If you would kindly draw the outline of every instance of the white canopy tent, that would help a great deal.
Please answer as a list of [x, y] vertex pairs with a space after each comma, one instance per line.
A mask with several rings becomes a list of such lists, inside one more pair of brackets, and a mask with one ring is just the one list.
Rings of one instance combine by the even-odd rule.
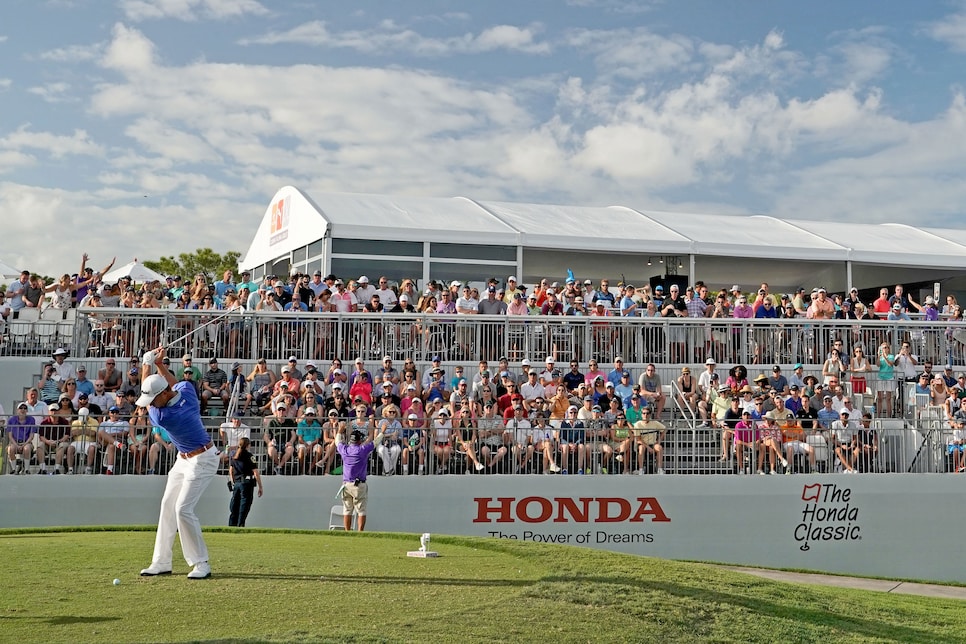
[[21, 271], [15, 268], [14, 268], [0, 260], [0, 278], [12, 278], [16, 277], [20, 275]]
[[485, 277], [516, 275], [527, 284], [544, 277], [560, 280], [570, 268], [580, 279], [620, 278], [637, 283], [655, 279], [670, 280], [677, 274], [718, 287], [736, 284], [750, 288], [765, 280], [778, 292], [805, 285], [844, 290], [853, 285], [861, 289], [901, 282], [928, 282], [966, 276], [966, 233], [958, 230], [922, 229], [905, 225], [789, 220], [763, 215], [743, 216], [661, 212], [625, 206], [577, 206], [478, 201], [467, 198], [429, 198], [325, 193], [311, 197], [288, 185], [274, 196], [241, 266], [258, 276], [281, 270], [318, 270], [351, 279], [359, 271], [410, 276], [422, 281], [429, 279], [464, 279], [465, 273]]
[[130, 276], [134, 282], [147, 282], [155, 280], [165, 282], [165, 276], [147, 267], [141, 263], [135, 258], [133, 261], [120, 267], [114, 269], [102, 277], [104, 281], [110, 283], [116, 282], [126, 276]]

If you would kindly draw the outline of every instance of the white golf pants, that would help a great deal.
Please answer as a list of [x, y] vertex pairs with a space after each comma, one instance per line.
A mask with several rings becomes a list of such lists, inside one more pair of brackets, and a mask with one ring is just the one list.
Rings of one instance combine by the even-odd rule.
[[175, 464], [167, 475], [167, 482], [161, 504], [159, 521], [152, 563], [170, 568], [172, 561], [172, 548], [176, 533], [180, 534], [183, 556], [190, 567], [209, 560], [208, 551], [202, 535], [201, 524], [195, 513], [195, 507], [216, 473], [220, 460], [218, 449], [212, 448], [201, 454], [185, 459], [177, 455]]

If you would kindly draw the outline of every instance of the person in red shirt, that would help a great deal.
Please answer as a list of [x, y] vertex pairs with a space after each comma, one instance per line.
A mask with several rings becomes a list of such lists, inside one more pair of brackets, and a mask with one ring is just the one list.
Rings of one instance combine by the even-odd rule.
[[873, 310], [877, 317], [881, 318], [885, 318], [890, 311], [891, 307], [889, 300], [889, 292], [887, 288], [881, 288], [879, 298], [874, 301], [873, 306]]

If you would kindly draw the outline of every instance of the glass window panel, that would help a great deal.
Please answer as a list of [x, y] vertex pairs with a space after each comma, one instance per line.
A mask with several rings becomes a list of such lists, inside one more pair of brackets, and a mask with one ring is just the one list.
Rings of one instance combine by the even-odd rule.
[[420, 279], [422, 275], [423, 265], [421, 261], [405, 261], [362, 259], [332, 258], [332, 273], [343, 280], [356, 279], [364, 274], [369, 278], [371, 283], [375, 283], [379, 276], [386, 275], [390, 280], [398, 281], [406, 277]]
[[308, 257], [315, 257], [323, 254], [324, 250], [324, 240], [318, 240], [308, 245], [307, 250]]
[[489, 277], [494, 277], [501, 278], [502, 272], [496, 273], [492, 267], [475, 264], [443, 263], [433, 262], [430, 266], [430, 278], [448, 283], [454, 280], [467, 281], [475, 283], [479, 282], [484, 283]]
[[335, 238], [332, 242], [332, 252], [340, 254], [359, 254], [377, 256], [402, 256], [423, 257], [423, 242], [413, 241], [370, 240]]
[[298, 264], [306, 261], [307, 257], [306, 253], [307, 251], [307, 247], [302, 247], [293, 251], [293, 263]]
[[509, 261], [516, 262], [516, 247], [500, 245], [481, 245], [438, 243], [431, 243], [431, 258], [475, 259], [487, 261]]

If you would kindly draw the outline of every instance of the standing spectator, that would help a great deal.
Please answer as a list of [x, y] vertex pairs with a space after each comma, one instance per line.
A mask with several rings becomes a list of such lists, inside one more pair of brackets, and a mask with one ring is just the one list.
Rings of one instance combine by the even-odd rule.
[[230, 513], [228, 526], [244, 527], [254, 499], [254, 491], [257, 484], [259, 499], [263, 494], [263, 486], [260, 473], [258, 469], [256, 457], [248, 451], [251, 440], [247, 437], [241, 437], [237, 446], [231, 454], [229, 465], [230, 489], [232, 496], [229, 507]]
[[383, 435], [380, 431], [370, 442], [366, 431], [359, 429], [353, 429], [346, 443], [346, 425], [341, 425], [336, 436], [336, 448], [343, 460], [343, 483], [340, 492], [343, 503], [343, 524], [346, 531], [351, 531], [353, 512], [357, 515], [357, 529], [361, 532], [365, 530], [368, 494], [367, 477], [368, 457], [382, 441]]

